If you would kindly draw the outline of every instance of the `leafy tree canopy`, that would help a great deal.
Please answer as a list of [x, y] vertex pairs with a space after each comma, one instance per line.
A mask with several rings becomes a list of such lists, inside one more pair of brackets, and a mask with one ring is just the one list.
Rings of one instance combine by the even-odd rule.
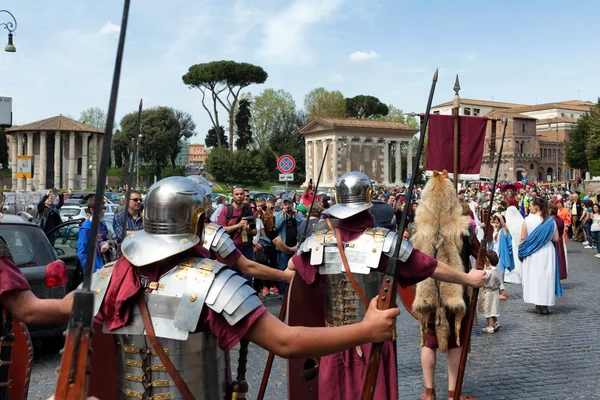
[[325, 88], [322, 87], [314, 89], [305, 96], [304, 104], [308, 118], [315, 117], [346, 118], [346, 100], [340, 91], [327, 91]]
[[82, 123], [94, 127], [98, 129], [104, 130], [105, 128], [107, 116], [103, 109], [99, 107], [91, 107], [82, 111], [79, 120]]
[[254, 98], [252, 109], [252, 123], [254, 135], [254, 140], [258, 148], [261, 149], [269, 145], [270, 139], [277, 126], [283, 121], [289, 120], [295, 114], [296, 106], [295, 102], [291, 94], [283, 90], [266, 89], [259, 95]]
[[[228, 143], [227, 138], [225, 135], [225, 130], [223, 126], [219, 126], [219, 132], [220, 134], [218, 138], [214, 128], [211, 128], [208, 132], [205, 138], [205, 144], [207, 148], [228, 147]], [[219, 139], [222, 145], [223, 146], [219, 146]]]
[[413, 116], [405, 116], [402, 109], [399, 109], [390, 104], [387, 106], [389, 111], [387, 115], [376, 118], [378, 120], [387, 121], [391, 121], [400, 122], [414, 128], [419, 128], [420, 124], [417, 118]]
[[[202, 105], [209, 115], [214, 129], [219, 127], [218, 105], [222, 106], [228, 113], [229, 121], [229, 135], [230, 151], [233, 147], [234, 114], [240, 91], [251, 84], [260, 84], [265, 82], [268, 76], [262, 67], [246, 63], [240, 63], [233, 61], [215, 61], [207, 63], [196, 64], [190, 67], [188, 71], [182, 78], [183, 82], [191, 88], [198, 88], [202, 93]], [[211, 109], [206, 105], [205, 100], [207, 93], [212, 100]], [[217, 137], [219, 147], [224, 144]]]
[[375, 119], [387, 115], [389, 111], [388, 106], [380, 101], [377, 97], [365, 95], [359, 95], [352, 98], [346, 98], [346, 110], [348, 118], [367, 119]]

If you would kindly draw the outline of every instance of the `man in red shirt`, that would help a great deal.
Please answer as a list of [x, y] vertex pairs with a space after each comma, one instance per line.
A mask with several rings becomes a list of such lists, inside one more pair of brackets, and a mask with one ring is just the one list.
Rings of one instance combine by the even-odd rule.
[[232, 204], [227, 205], [221, 212], [217, 220], [217, 224], [222, 226], [231, 237], [235, 245], [246, 258], [252, 260], [253, 258], [253, 244], [252, 239], [256, 233], [256, 227], [253, 213], [248, 204], [244, 204], [245, 192], [244, 188], [240, 185], [235, 185], [232, 190]]

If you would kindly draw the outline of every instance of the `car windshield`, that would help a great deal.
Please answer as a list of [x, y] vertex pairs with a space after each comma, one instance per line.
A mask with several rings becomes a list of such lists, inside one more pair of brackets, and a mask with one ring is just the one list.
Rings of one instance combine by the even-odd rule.
[[0, 224], [0, 235], [6, 242], [14, 260], [16, 265], [20, 267], [46, 265], [56, 259], [51, 247], [42, 229], [34, 225], [24, 224]]
[[75, 216], [80, 214], [80, 210], [79, 208], [63, 207], [60, 211], [61, 216], [68, 217], [70, 217]]

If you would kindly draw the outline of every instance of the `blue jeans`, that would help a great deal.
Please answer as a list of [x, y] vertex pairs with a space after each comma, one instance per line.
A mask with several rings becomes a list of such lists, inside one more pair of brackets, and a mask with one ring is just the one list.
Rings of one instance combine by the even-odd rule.
[[[293, 255], [292, 254], [288, 254], [278, 251], [278, 269], [282, 271], [286, 271], [287, 267], [289, 261]], [[282, 281], [278, 281], [277, 283], [277, 287], [280, 295], [284, 295], [286, 290], [286, 283]]]
[[596, 249], [598, 254], [600, 254], [600, 231], [591, 231], [591, 235], [595, 244]]

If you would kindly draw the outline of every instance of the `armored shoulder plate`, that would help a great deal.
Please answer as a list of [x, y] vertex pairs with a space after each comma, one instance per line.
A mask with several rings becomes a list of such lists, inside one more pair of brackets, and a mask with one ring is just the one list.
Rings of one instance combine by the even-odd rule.
[[299, 250], [299, 254], [303, 253], [310, 252], [311, 256], [310, 261], [311, 265], [319, 265], [323, 264], [324, 258], [325, 246], [330, 247], [337, 248], [337, 241], [333, 231], [318, 231], [320, 232], [315, 232], [304, 241]]
[[[92, 277], [91, 290], [94, 294], [94, 304], [93, 315], [96, 316], [100, 309], [102, 304], [110, 282], [115, 262], [111, 263], [107, 264], [101, 269], [95, 272]], [[79, 284], [78, 290], [80, 290], [83, 284]]]
[[[158, 282], [148, 282], [147, 285], [152, 292], [146, 294], [146, 299], [157, 337], [181, 340], [187, 340], [189, 333], [196, 330], [204, 305], [223, 316], [230, 325], [234, 325], [262, 304], [256, 295], [255, 291], [248, 285], [246, 280], [219, 262], [203, 258], [196, 257], [183, 260], [179, 265], [169, 271], [159, 278]], [[131, 325], [109, 332], [104, 329], [106, 333], [138, 335], [145, 332], [137, 304], [134, 308], [133, 321]]]
[[225, 258], [235, 250], [235, 246], [230, 236], [225, 231], [222, 226], [215, 223], [206, 224], [204, 231], [204, 235], [203, 248], [217, 252], [221, 257]]
[[[390, 257], [393, 256], [394, 251], [397, 243], [398, 236], [397, 232], [389, 231], [385, 238], [383, 252], [386, 256]], [[409, 257], [413, 250], [412, 245], [407, 241], [403, 239], [398, 257], [400, 261], [405, 262]]]

